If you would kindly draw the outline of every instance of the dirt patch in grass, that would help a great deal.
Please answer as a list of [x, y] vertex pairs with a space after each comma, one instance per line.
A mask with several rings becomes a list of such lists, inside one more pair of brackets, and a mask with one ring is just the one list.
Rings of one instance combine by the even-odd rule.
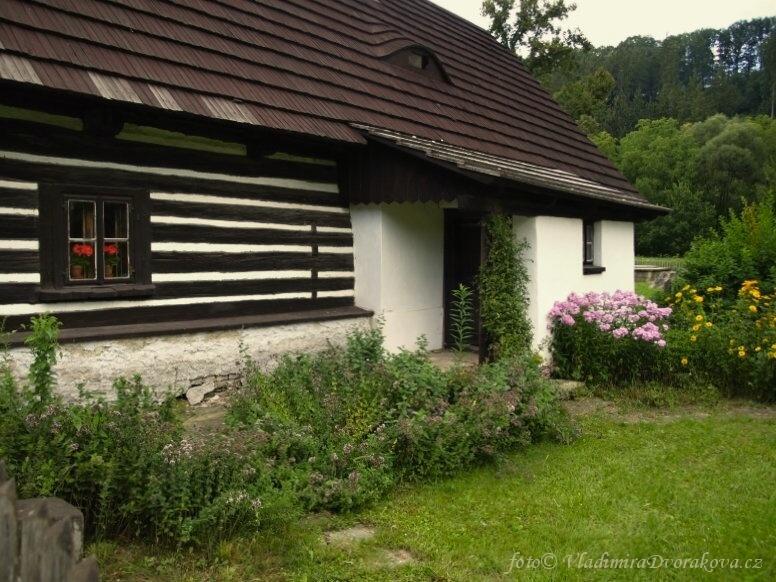
[[346, 546], [358, 542], [372, 538], [375, 534], [375, 529], [365, 525], [357, 525], [346, 529], [334, 531], [328, 531], [323, 534], [325, 542], [330, 545], [341, 546]]
[[[375, 528], [362, 524], [358, 524], [349, 528], [324, 532], [323, 537], [325, 543], [333, 548], [350, 551], [361, 543], [373, 539], [376, 533]], [[375, 570], [398, 567], [417, 562], [414, 557], [407, 549], [371, 548], [366, 548], [362, 554], [364, 563], [371, 569]]]
[[571, 400], [567, 400], [562, 403], [571, 416], [575, 418], [597, 414], [615, 421], [627, 423], [652, 422], [672, 422], [688, 418], [701, 419], [719, 415], [728, 416], [735, 416], [739, 415], [765, 419], [776, 419], [776, 406], [759, 404], [748, 401], [725, 400], [713, 405], [705, 405], [687, 404], [665, 407], [657, 407], [637, 406], [631, 403], [620, 403], [597, 397], [591, 396]]

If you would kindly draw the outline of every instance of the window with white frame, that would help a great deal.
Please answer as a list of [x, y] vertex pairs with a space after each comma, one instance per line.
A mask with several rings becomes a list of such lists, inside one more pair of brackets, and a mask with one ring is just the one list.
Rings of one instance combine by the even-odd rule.
[[584, 274], [595, 274], [604, 272], [605, 268], [600, 263], [600, 251], [601, 247], [600, 232], [600, 223], [590, 220], [583, 220], [583, 270]]
[[46, 185], [41, 188], [40, 204], [41, 232], [41, 298], [45, 300], [61, 300], [108, 296], [143, 295], [151, 292], [149, 192], [145, 190], [86, 186], [56, 186]]

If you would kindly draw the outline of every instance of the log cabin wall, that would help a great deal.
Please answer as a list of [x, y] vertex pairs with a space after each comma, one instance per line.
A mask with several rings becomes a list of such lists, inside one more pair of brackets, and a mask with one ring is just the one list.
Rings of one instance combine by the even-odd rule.
[[[0, 317], [5, 317], [5, 330], [16, 329], [37, 313], [52, 312], [63, 322], [63, 338], [76, 340], [171, 333], [187, 330], [218, 329], [363, 315], [353, 308], [353, 239], [347, 202], [339, 192], [337, 161], [326, 156], [273, 153], [258, 158], [209, 152], [90, 136], [80, 130], [5, 119], [0, 144]], [[78, 193], [82, 187], [91, 192], [124, 188], [145, 193], [145, 208], [135, 210], [146, 213], [144, 230], [149, 252], [147, 264], [134, 266], [139, 269], [135, 289], [111, 279], [89, 285], [90, 293], [75, 285], [52, 285], [51, 281], [62, 280], [63, 263], [52, 267], [51, 255], [68, 240], [53, 240], [50, 190]]]

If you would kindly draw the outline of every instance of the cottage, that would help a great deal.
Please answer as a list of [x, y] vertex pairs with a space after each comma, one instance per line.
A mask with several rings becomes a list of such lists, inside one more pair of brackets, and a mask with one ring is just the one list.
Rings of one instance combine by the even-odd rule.
[[3, 0], [0, 9], [0, 313], [11, 330], [40, 312], [53, 312], [63, 323], [64, 358], [59, 368], [62, 387], [107, 388], [115, 375], [139, 372], [156, 388], [184, 392], [199, 385], [203, 392], [235, 376], [241, 350], [256, 358], [291, 350], [312, 349], [341, 339], [350, 327], [381, 317], [389, 347], [411, 346], [422, 333], [432, 349], [444, 347], [448, 293], [460, 282], [470, 282], [481, 261], [481, 218], [493, 210], [513, 215], [516, 235], [529, 241], [531, 317], [540, 342], [551, 303], [571, 291], [633, 287], [633, 224], [665, 211], [648, 203], [606, 159], [517, 60], [483, 30], [424, 0]]

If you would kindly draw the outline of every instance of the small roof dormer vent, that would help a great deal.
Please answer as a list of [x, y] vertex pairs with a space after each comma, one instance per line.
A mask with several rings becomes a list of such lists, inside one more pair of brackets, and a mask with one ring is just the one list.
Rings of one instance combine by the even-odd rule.
[[435, 79], [451, 84], [451, 81], [438, 57], [430, 49], [416, 44], [403, 47], [391, 53], [384, 57], [386, 61], [392, 64], [423, 75]]

